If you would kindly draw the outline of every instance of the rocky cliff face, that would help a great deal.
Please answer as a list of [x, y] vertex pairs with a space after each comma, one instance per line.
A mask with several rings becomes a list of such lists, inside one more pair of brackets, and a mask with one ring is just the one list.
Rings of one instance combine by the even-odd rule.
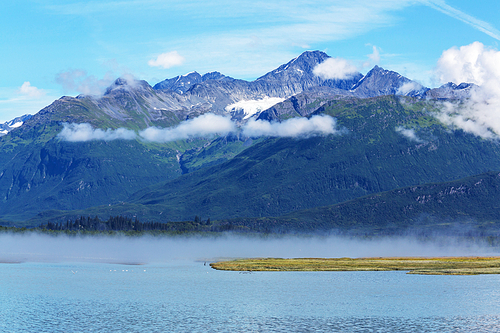
[[388, 71], [376, 65], [372, 70], [367, 73], [356, 85], [352, 90], [357, 97], [363, 97], [361, 98], [389, 95], [391, 95], [422, 96], [428, 89], [413, 81], [393, 71]]
[[304, 116], [309, 114], [314, 107], [321, 106], [324, 99], [338, 98], [348, 96], [365, 98], [386, 95], [403, 95], [417, 97], [444, 98], [467, 98], [473, 85], [467, 84], [455, 85], [450, 83], [439, 88], [430, 90], [411, 80], [395, 72], [386, 70], [376, 66], [364, 76], [360, 73], [356, 73], [346, 79], [340, 80], [324, 79], [314, 74], [314, 68], [330, 57], [326, 53], [318, 51], [307, 51], [283, 65], [251, 82], [235, 79], [216, 72], [201, 75], [195, 72], [165, 80], [152, 87], [145, 81], [131, 80], [119, 78], [109, 87], [103, 96], [93, 96], [63, 97], [42, 110], [26, 123], [27, 127], [49, 122], [87, 122], [96, 127], [126, 127], [134, 129], [141, 129], [151, 126], [172, 126], [188, 118], [192, 118], [207, 112], [232, 115], [235, 120], [241, 121], [244, 114], [239, 110], [231, 111], [228, 106], [240, 101], [259, 100], [271, 97], [289, 99], [281, 105], [276, 105], [269, 111], [262, 110], [262, 115], [256, 114], [261, 119], [277, 119], [286, 114], [290, 116]]
[[23, 125], [25, 121], [29, 120], [32, 116], [33, 115], [27, 114], [13, 119], [4, 123], [5, 124], [0, 124], [0, 136], [6, 135], [8, 133], [12, 130], [18, 128]]
[[458, 85], [451, 82], [448, 83], [441, 86], [442, 87], [432, 89], [426, 92], [425, 96], [435, 99], [453, 99], [455, 100], [460, 99], [464, 99], [470, 97], [471, 91], [476, 85], [469, 83], [462, 83]]

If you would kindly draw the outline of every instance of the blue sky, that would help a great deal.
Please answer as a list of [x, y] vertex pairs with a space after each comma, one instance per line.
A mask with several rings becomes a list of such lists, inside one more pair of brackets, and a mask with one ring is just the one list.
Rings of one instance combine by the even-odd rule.
[[164, 79], [196, 70], [201, 74], [215, 70], [236, 78], [252, 80], [288, 61], [306, 50], [323, 50], [331, 56], [346, 59], [364, 73], [376, 65], [396, 71], [429, 87], [434, 87], [441, 84], [434, 71], [443, 52], [453, 47], [459, 47], [479, 42], [489, 49], [498, 50], [500, 37], [500, 2], [496, 0], [406, 0], [258, 1], [202, 1], [176, 0], [66, 1], [18, 0], [3, 4], [0, 13], [0, 69], [0, 123], [26, 113], [32, 114], [64, 95], [76, 96], [80, 93], [98, 93], [120, 75], [130, 75], [147, 81], [152, 85]]

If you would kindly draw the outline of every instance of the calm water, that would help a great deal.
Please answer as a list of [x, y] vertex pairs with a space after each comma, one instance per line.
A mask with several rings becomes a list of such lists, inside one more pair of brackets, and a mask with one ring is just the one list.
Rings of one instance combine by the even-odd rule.
[[165, 264], [129, 265], [90, 263], [38, 263], [0, 264], [0, 332], [496, 332], [500, 331], [500, 275], [467, 276], [430, 276], [408, 275], [403, 272], [264, 272], [247, 274], [212, 270], [202, 262], [186, 261], [173, 261]]

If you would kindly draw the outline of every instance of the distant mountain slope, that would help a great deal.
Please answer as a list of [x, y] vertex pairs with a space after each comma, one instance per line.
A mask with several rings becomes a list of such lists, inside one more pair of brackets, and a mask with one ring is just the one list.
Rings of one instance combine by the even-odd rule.
[[425, 93], [425, 96], [436, 99], [442, 99], [461, 100], [470, 97], [471, 89], [476, 85], [468, 83], [462, 83], [458, 85], [451, 82], [445, 84], [438, 88], [431, 89]]
[[277, 218], [237, 219], [223, 222], [223, 225], [242, 226], [258, 231], [293, 232], [336, 232], [365, 235], [388, 234], [404, 234], [435, 235], [440, 234], [474, 236], [500, 235], [500, 172], [490, 172], [445, 183], [433, 183], [396, 189], [359, 198], [339, 204], [294, 212]]
[[376, 66], [366, 74], [352, 89], [356, 97], [371, 97], [387, 95], [422, 96], [428, 89], [413, 81], [395, 72], [386, 70], [377, 66]]
[[[343, 80], [327, 80], [314, 75], [314, 67], [330, 58], [324, 52], [308, 51], [252, 82], [230, 78], [217, 72], [208, 73], [202, 76], [195, 72], [165, 81], [154, 88], [144, 81], [124, 78], [117, 79], [102, 96], [61, 97], [0, 139], [0, 219], [21, 220], [45, 210], [71, 210], [106, 205], [106, 209], [92, 208], [92, 213], [103, 215], [123, 212], [130, 215], [175, 220], [192, 218], [193, 212], [214, 218], [242, 216], [276, 216], [298, 210], [345, 201], [364, 195], [407, 185], [433, 181], [444, 181], [497, 169], [500, 157], [497, 144], [460, 132], [452, 132], [437, 121], [430, 112], [439, 105], [426, 100], [427, 89], [396, 73], [377, 67], [364, 76], [358, 72]], [[250, 119], [249, 114], [228, 106], [240, 101], [266, 100], [284, 101], [254, 115], [260, 119], [280, 121], [290, 118], [326, 114], [337, 118], [340, 134], [325, 137], [299, 138], [245, 138], [238, 134], [206, 139], [193, 138], [162, 144], [153, 144], [139, 139], [133, 140], [66, 142], [57, 137], [65, 123], [90, 124], [93, 128], [106, 129], [126, 128], [137, 131], [150, 127], [171, 127], [208, 112], [230, 116], [240, 124]], [[434, 96], [462, 96], [468, 85], [431, 90]], [[128, 203], [117, 206], [112, 204], [126, 200], [134, 193]], [[391, 96], [362, 99], [358, 97], [385, 95]], [[416, 98], [393, 97], [394, 95], [410, 95]]]
[[113, 204], [124, 200], [139, 189], [145, 186], [176, 177], [181, 174], [174, 149], [155, 145], [145, 145], [136, 141], [95, 141], [75, 143], [52, 139], [46, 143], [17, 146], [14, 154], [9, 154], [9, 158], [2, 162], [0, 176], [0, 213], [5, 219], [20, 220], [26, 219], [41, 211], [49, 209], [78, 209], [105, 204]]
[[230, 77], [224, 75], [218, 72], [211, 72], [203, 75], [203, 76], [196, 72], [193, 72], [162, 81], [153, 86], [153, 89], [160, 90], [171, 90], [179, 94], [183, 94], [196, 84], [209, 80], [234, 81], [234, 79]]
[[[191, 219], [196, 215], [218, 219], [249, 217], [278, 216], [301, 210], [343, 202], [363, 196], [406, 186], [435, 182], [449, 181], [500, 168], [500, 147], [496, 142], [484, 140], [462, 131], [452, 131], [442, 125], [430, 114], [435, 106], [432, 102], [408, 97], [385, 96], [368, 99], [347, 98], [328, 102], [311, 114], [328, 114], [336, 117], [340, 134], [306, 138], [272, 138], [257, 142], [228, 161], [211, 167], [201, 169], [166, 182], [143, 189], [132, 196], [123, 204], [105, 207], [97, 207], [73, 214], [99, 215], [105, 218], [116, 213], [138, 217], [142, 220], [177, 221]], [[413, 133], [410, 137], [404, 128]]]

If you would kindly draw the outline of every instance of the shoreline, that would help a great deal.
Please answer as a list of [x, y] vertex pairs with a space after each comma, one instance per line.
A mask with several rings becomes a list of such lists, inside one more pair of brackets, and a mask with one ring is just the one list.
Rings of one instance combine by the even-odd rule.
[[329, 271], [333, 272], [350, 271], [407, 271], [407, 274], [436, 275], [469, 275], [492, 274], [500, 274], [500, 256], [491, 256], [485, 257], [473, 256], [469, 257], [463, 256], [458, 257], [383, 257], [361, 258], [291, 258], [287, 259], [281, 258], [254, 258], [215, 262], [209, 265], [216, 270], [253, 272], [262, 271], [296, 271]]

